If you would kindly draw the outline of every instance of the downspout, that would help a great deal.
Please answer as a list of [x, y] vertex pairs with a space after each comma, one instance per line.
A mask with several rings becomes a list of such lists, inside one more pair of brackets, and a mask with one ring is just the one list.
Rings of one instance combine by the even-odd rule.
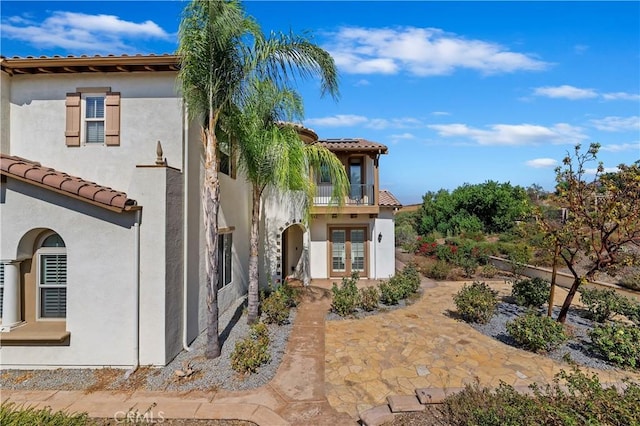
[[188, 235], [189, 228], [188, 224], [189, 212], [189, 143], [188, 131], [189, 127], [186, 109], [183, 102], [183, 115], [184, 119], [183, 128], [183, 217], [183, 303], [182, 334], [182, 343], [183, 349], [189, 352], [193, 350], [188, 343], [188, 263], [189, 259], [188, 252], [189, 247], [188, 240]]
[[134, 233], [134, 275], [135, 289], [134, 298], [135, 312], [134, 343], [134, 364], [130, 370], [125, 373], [125, 379], [128, 379], [139, 367], [139, 358], [140, 352], [139, 348], [140, 338], [140, 273], [140, 227], [141, 209], [137, 209], [135, 212]]

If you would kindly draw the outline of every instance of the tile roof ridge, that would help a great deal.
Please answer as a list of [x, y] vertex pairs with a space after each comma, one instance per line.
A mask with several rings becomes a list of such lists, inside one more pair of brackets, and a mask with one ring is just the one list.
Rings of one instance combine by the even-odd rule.
[[118, 211], [130, 210], [138, 204], [135, 200], [128, 198], [127, 193], [65, 173], [49, 167], [43, 166], [38, 162], [32, 161], [21, 157], [0, 153], [0, 173], [16, 179], [77, 198], [83, 201], [88, 201], [99, 206]]

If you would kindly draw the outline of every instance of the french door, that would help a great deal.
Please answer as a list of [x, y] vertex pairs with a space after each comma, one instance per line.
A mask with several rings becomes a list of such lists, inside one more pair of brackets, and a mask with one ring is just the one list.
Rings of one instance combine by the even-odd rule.
[[362, 227], [345, 227], [343, 228], [330, 228], [330, 276], [334, 277], [343, 276], [349, 276], [354, 272], [358, 272], [361, 278], [367, 276], [367, 265], [366, 228]]

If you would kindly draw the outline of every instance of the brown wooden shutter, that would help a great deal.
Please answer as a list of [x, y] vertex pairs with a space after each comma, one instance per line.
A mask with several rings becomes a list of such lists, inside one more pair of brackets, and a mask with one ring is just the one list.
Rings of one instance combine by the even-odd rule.
[[66, 124], [65, 135], [66, 145], [70, 147], [79, 147], [80, 145], [81, 108], [81, 93], [67, 93], [66, 98]]
[[108, 146], [120, 146], [120, 92], [110, 92], [106, 94], [105, 134], [105, 144]]

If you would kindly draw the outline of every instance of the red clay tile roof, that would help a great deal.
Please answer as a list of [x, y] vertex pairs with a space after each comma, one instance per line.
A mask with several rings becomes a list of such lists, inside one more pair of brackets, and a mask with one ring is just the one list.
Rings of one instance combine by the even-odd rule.
[[387, 146], [379, 143], [358, 138], [354, 139], [348, 138], [341, 138], [339, 139], [320, 139], [317, 143], [333, 151], [378, 151], [383, 154], [386, 154], [388, 150]]
[[397, 199], [390, 191], [386, 190], [380, 190], [379, 195], [379, 205], [385, 207], [402, 207], [401, 203]]
[[70, 196], [103, 207], [116, 211], [130, 210], [136, 206], [137, 201], [127, 198], [126, 193], [117, 191], [107, 187], [103, 186], [43, 166], [38, 163], [19, 157], [0, 154], [0, 173], [7, 176]]

